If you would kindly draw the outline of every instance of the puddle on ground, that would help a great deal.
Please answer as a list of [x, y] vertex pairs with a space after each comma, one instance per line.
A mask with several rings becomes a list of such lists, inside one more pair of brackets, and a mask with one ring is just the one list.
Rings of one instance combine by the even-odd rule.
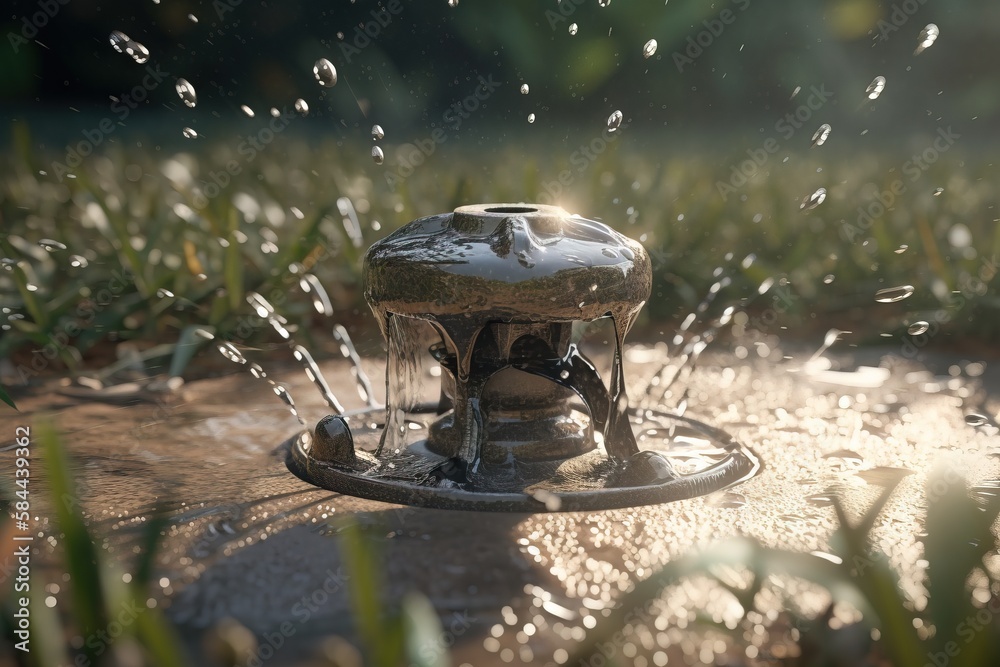
[[[165, 504], [173, 518], [159, 559], [164, 607], [176, 622], [199, 632], [230, 616], [261, 634], [285, 622], [305, 597], [326, 585], [330, 593], [311, 611], [295, 645], [303, 649], [320, 635], [348, 631], [346, 595], [335, 537], [339, 519], [350, 517], [380, 528], [389, 600], [414, 587], [427, 594], [440, 612], [471, 619], [455, 652], [456, 665], [466, 656], [474, 663], [548, 660], [584, 637], [599, 615], [628, 587], [684, 551], [735, 535], [749, 535], [766, 544], [808, 552], [825, 550], [836, 521], [829, 494], [842, 493], [849, 513], [861, 513], [891, 477], [905, 476], [877, 531], [876, 540], [902, 574], [904, 589], [919, 592], [919, 519], [923, 512], [922, 487], [936, 461], [973, 476], [974, 493], [994, 495], [1000, 471], [996, 427], [967, 425], [967, 413], [994, 415], [1000, 410], [1000, 377], [990, 369], [980, 377], [946, 377], [910, 361], [866, 351], [867, 360], [840, 360], [841, 370], [866, 365], [888, 369], [883, 385], [866, 389], [813, 381], [793, 360], [777, 363], [705, 352], [699, 369], [686, 379], [687, 412], [751, 444], [765, 465], [761, 474], [732, 490], [680, 502], [629, 509], [536, 515], [459, 512], [401, 507], [339, 495], [312, 487], [290, 474], [275, 447], [302, 427], [266, 382], [248, 383], [246, 373], [189, 383], [166, 403], [146, 402], [128, 406], [89, 402], [54, 394], [22, 401], [25, 414], [49, 410], [67, 434], [80, 482], [82, 505], [114, 554], [127, 560], [141, 522], [158, 504]], [[655, 611], [657, 627], [686, 628], [696, 609], [729, 624], [741, 617], [738, 605], [718, 588], [694, 581], [679, 586]], [[299, 367], [265, 368], [268, 376], [295, 396], [297, 411], [310, 424], [330, 410]], [[761, 597], [761, 614], [776, 610], [793, 597], [804, 611], [819, 611], [826, 601], [822, 592], [791, 581], [768, 587]], [[334, 361], [320, 369], [349, 409], [364, 408], [348, 361]], [[633, 383], [642, 388], [661, 365], [647, 362], [663, 352], [659, 347], [631, 346], [625, 355]], [[633, 639], [640, 652], [663, 650], [660, 635], [639, 630]], [[362, 360], [370, 377], [382, 375], [378, 360]]]

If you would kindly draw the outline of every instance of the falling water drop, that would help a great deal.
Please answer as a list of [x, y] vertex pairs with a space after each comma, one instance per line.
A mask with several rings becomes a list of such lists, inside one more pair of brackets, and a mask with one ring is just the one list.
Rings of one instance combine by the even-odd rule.
[[454, 8], [458, 6], [459, 2], [459, 0], [448, 0], [448, 6], [452, 8]]
[[157, 297], [162, 299], [167, 298], [174, 298], [174, 293], [169, 290], [164, 288], [159, 288], [156, 293]]
[[643, 57], [647, 59], [653, 56], [656, 52], [658, 45], [656, 39], [650, 39], [644, 44], [642, 51]]
[[324, 58], [320, 58], [315, 63], [313, 69], [314, 76], [319, 84], [324, 87], [333, 87], [338, 81], [336, 69], [330, 61]]
[[534, 113], [530, 113], [527, 118], [527, 122], [530, 124], [535, 122], [535, 115]]
[[182, 132], [183, 136], [188, 139], [194, 139], [198, 137], [197, 132], [193, 129], [189, 127], [183, 127]]
[[249, 106], [244, 104], [240, 108], [245, 115], [250, 118], [253, 118], [255, 115], [254, 111]]
[[87, 267], [89, 265], [89, 261], [83, 256], [74, 254], [70, 256], [70, 265], [74, 267], [83, 268]]
[[604, 8], [608, 7], [611, 3], [611, 0], [598, 0], [598, 3], [600, 7]]
[[800, 210], [810, 210], [816, 208], [825, 201], [827, 194], [826, 189], [821, 187], [804, 200], [800, 205]]
[[175, 88], [178, 95], [185, 105], [189, 107], [195, 107], [197, 103], [197, 94], [192, 84], [183, 78], [179, 78], [176, 83]]
[[918, 55], [935, 43], [935, 42], [939, 35], [939, 29], [937, 25], [933, 23], [929, 23], [921, 31], [918, 37], [918, 44], [914, 52], [914, 55]]
[[866, 89], [865, 93], [870, 100], [874, 100], [878, 98], [883, 91], [886, 84], [886, 79], [882, 76], [876, 76]]
[[274, 118], [276, 118], [280, 117], [281, 113], [279, 109], [275, 107], [271, 107], [269, 111], [270, 115]]
[[385, 135], [383, 128], [380, 125], [376, 124], [372, 127], [371, 133], [373, 140], [382, 140]]
[[918, 321], [908, 326], [907, 333], [912, 336], [917, 336], [922, 334], [929, 330], [929, 323], [925, 321]]
[[525, 83], [520, 86], [520, 94], [525, 95], [529, 94], [530, 89], [528, 84], [526, 83]]
[[247, 360], [243, 354], [230, 342], [226, 342], [218, 345], [217, 348], [224, 357], [237, 364], [246, 364]]
[[936, 187], [938, 188], [935, 188], [933, 192], [932, 191], [933, 196], [937, 197], [941, 195], [944, 191], [944, 188], [940, 187]]
[[823, 145], [826, 141], [832, 129], [829, 124], [822, 124], [816, 131], [812, 137], [811, 143], [813, 147], [817, 147]]
[[875, 295], [875, 300], [880, 303], [891, 303], [903, 300], [911, 296], [915, 291], [913, 285], [901, 285], [896, 287], [886, 288], [878, 291]]
[[384, 160], [384, 154], [382, 149], [378, 146], [373, 146], [371, 153], [373, 160], [375, 164], [379, 165], [383, 164]]
[[616, 110], [607, 118], [607, 125], [609, 132], [616, 131], [620, 126], [623, 119], [623, 115], [620, 110]]
[[572, 23], [568, 28], [568, 32], [571, 36], [576, 35], [578, 31], [578, 27], [577, 23]]
[[54, 252], [60, 250], [66, 250], [67, 246], [61, 242], [51, 239], [42, 239], [38, 241], [38, 245], [49, 252]]
[[986, 425], [989, 421], [987, 416], [976, 413], [971, 413], [965, 416], [965, 423], [970, 426], [976, 427]]
[[295, 101], [294, 106], [295, 110], [300, 114], [304, 116], [309, 113], [309, 105], [303, 98], [299, 98]]
[[132, 40], [127, 35], [120, 31], [115, 30], [111, 32], [109, 39], [112, 46], [118, 53], [124, 53], [127, 46]]

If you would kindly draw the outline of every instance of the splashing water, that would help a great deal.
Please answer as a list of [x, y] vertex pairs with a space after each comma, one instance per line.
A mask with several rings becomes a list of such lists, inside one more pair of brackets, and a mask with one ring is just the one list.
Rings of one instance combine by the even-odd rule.
[[933, 23], [929, 23], [921, 31], [918, 37], [918, 44], [913, 55], [918, 55], [935, 43], [939, 35], [939, 29], [937, 25]]
[[187, 106], [192, 108], [196, 106], [197, 102], [197, 95], [194, 87], [190, 82], [183, 78], [179, 78], [175, 85], [175, 89], [182, 102]]
[[823, 203], [827, 196], [827, 192], [826, 188], [820, 187], [816, 191], [806, 198], [803, 201], [800, 205], [800, 210], [809, 210], [814, 209]]
[[832, 129], [829, 124], [822, 124], [813, 135], [811, 141], [811, 145], [814, 147], [822, 146], [827, 140]]
[[884, 90], [886, 83], [885, 77], [881, 76], [876, 76], [866, 89], [865, 93], [869, 100], [874, 100], [878, 98]]
[[616, 110], [607, 118], [607, 127], [609, 132], [613, 132], [617, 130], [620, 126], [623, 119], [623, 115], [620, 110]]
[[313, 73], [316, 80], [322, 87], [332, 87], [337, 83], [338, 78], [336, 69], [332, 63], [325, 58], [320, 58], [315, 63], [313, 67]]
[[915, 291], [913, 285], [902, 285], [883, 289], [876, 292], [875, 297], [875, 301], [881, 303], [892, 303], [900, 301], [910, 297]]

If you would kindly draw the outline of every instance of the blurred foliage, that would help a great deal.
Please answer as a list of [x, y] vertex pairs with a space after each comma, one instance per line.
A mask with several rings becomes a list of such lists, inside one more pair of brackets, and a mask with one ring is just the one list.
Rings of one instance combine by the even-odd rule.
[[[50, 422], [39, 420], [33, 430], [34, 449], [41, 455], [47, 483], [44, 495], [53, 514], [54, 542], [60, 545], [59, 569], [67, 575], [60, 583], [65, 591], [60, 597], [68, 603], [57, 609], [47, 602], [45, 593], [51, 583], [38, 555], [34, 555], [28, 593], [30, 625], [30, 652], [20, 652], [12, 649], [20, 639], [15, 634], [20, 595], [13, 589], [14, 577], [9, 577], [0, 604], [0, 632], [10, 652], [6, 657], [14, 664], [47, 667], [67, 664], [122, 665], [126, 655], [130, 664], [140, 655], [144, 664], [162, 667], [179, 667], [190, 664], [181, 650], [178, 635], [152, 600], [153, 558], [166, 520], [157, 512], [145, 522], [138, 540], [132, 573], [126, 575], [106, 555], [91, 532], [80, 510], [81, 501], [70, 468], [70, 461], [61, 437]], [[14, 534], [11, 514], [5, 509], [0, 516], [0, 533], [6, 537], [5, 544], [22, 544], [7, 540]], [[32, 485], [32, 507], [43, 497]], [[82, 638], [82, 643], [73, 649], [68, 644], [71, 636]], [[4, 488], [4, 497], [15, 498], [14, 493]]]
[[[825, 146], [810, 149], [808, 136], [795, 136], [744, 184], [723, 196], [719, 189], [748, 158], [733, 148], [680, 149], [667, 157], [648, 153], [649, 133], [623, 127], [618, 138], [551, 140], [552, 149], [526, 155], [519, 146], [498, 147], [487, 162], [465, 144], [443, 142], [410, 173], [403, 167], [416, 151], [412, 144], [387, 144], [386, 164], [374, 166], [364, 144], [307, 138], [290, 129], [248, 161], [226, 142], [191, 143], [191, 151], [152, 151], [109, 144], [67, 174], [56, 175], [59, 154], [33, 150], [23, 125], [17, 125], [21, 152], [4, 157], [0, 185], [0, 307], [3, 311], [0, 356], [14, 359], [15, 384], [24, 383], [49, 368], [76, 367], [102, 343], [130, 343], [144, 360], [174, 358], [170, 373], [178, 376], [205, 340], [198, 328], [242, 345], [262, 345], [276, 336], [246, 300], [253, 290], [271, 301], [304, 345], [327, 340], [330, 320], [321, 317], [299, 282], [313, 272], [329, 293], [335, 322], [370, 322], [361, 294], [360, 258], [366, 246], [407, 221], [469, 203], [496, 201], [557, 202], [571, 211], [602, 219], [645, 244], [653, 258], [654, 289], [646, 308], [647, 326], [683, 320], [721, 275], [732, 279], [715, 303], [718, 310], [731, 305], [749, 315], [776, 310], [783, 337], [812, 337], [829, 326], [855, 331], [858, 340], [881, 341], [883, 333], [905, 345], [907, 326], [922, 319], [936, 325], [920, 346], [995, 340], [1000, 333], [997, 263], [1000, 258], [1000, 226], [996, 225], [996, 167], [967, 144], [955, 145], [912, 181], [902, 165], [934, 139], [934, 134], [915, 138], [900, 149], [842, 154]], [[878, 289], [913, 284], [915, 295], [894, 305], [874, 302]], [[858, 221], [895, 183], [904, 185], [886, 214]], [[824, 202], [810, 211], [800, 206], [821, 183], [829, 189]], [[214, 184], [235, 160], [241, 170], [221, 189]], [[578, 158], [585, 145], [603, 147], [581, 165]], [[779, 287], [759, 298], [758, 287], [772, 277]], [[39, 246], [47, 239], [61, 242], [66, 248]], [[245, 118], [246, 127], [260, 127], [263, 121]]]
[[[533, 103], [561, 119], [585, 120], [609, 99], [642, 124], [725, 122], [732, 124], [767, 116], [795, 85], [820, 81], [832, 89], [861, 91], [876, 74], [886, 74], [895, 90], [890, 112], [876, 121], [883, 131], [894, 131], [897, 112], [927, 107], [926, 94], [948, 93], [934, 100], [933, 114], [952, 119], [977, 117], [983, 125], [1000, 118], [1000, 92], [993, 83], [993, 63], [999, 54], [1000, 7], [988, 0], [782, 0], [725, 0], [615, 1], [602, 8], [597, 0], [514, 0], [502, 2], [463, 0], [454, 9], [445, 2], [296, 0], [278, 3], [183, 0], [158, 4], [110, 0], [99, 3], [67, 3], [38, 29], [37, 39], [0, 52], [0, 66], [12, 75], [0, 82], [0, 95], [40, 121], [49, 111], [107, 109], [107, 97], [131, 88], [140, 67], [108, 46], [107, 34], [119, 29], [149, 47], [152, 63], [193, 82], [200, 93], [200, 107], [234, 112], [243, 101], [255, 107], [281, 106], [316, 91], [310, 68], [319, 56], [331, 58], [344, 84], [330, 92], [331, 122], [362, 127], [373, 111], [386, 127], [420, 127], [460, 98], [467, 82], [482, 74], [512, 85], [527, 80], [535, 91]], [[15, 0], [2, 31], [20, 35], [39, 6], [33, 0]], [[911, 57], [921, 29], [933, 21], [941, 27], [940, 43], [918, 58]], [[491, 104], [483, 117], [496, 124], [527, 115], [504, 104]], [[181, 114], [172, 90], [157, 90], [145, 109], [157, 110], [162, 102]], [[652, 37], [660, 44], [656, 56], [644, 61], [641, 47]], [[692, 63], [678, 66], [675, 54], [693, 54]], [[573, 22], [579, 26], [574, 36], [567, 29]]]
[[[861, 632], [846, 632], [830, 622], [830, 614], [796, 621], [802, 653], [799, 665], [881, 664], [880, 655], [895, 667], [922, 667], [927, 664], [973, 667], [1000, 664], [1000, 627], [994, 610], [1000, 603], [998, 584], [984, 560], [996, 552], [997, 540], [992, 529], [1000, 516], [1000, 501], [990, 493], [981, 504], [969, 496], [964, 479], [952, 470], [940, 470], [928, 480], [926, 534], [922, 539], [927, 566], [926, 601], [915, 601], [900, 588], [897, 574], [890, 565], [890, 556], [877, 550], [874, 535], [880, 514], [899, 481], [889, 486], [858, 521], [850, 520], [841, 500], [834, 496], [839, 527], [832, 537], [830, 553], [798, 553], [763, 547], [752, 541], [740, 539], [715, 545], [705, 552], [673, 561], [623, 595], [612, 613], [600, 621], [566, 664], [587, 664], [601, 656], [601, 647], [625, 627], [630, 616], [663, 594], [666, 587], [688, 576], [735, 568], [750, 574], [748, 587], [733, 586], [726, 577], [716, 576], [718, 582], [732, 593], [746, 614], [754, 610], [756, 597], [769, 577], [795, 577], [821, 585], [830, 592], [834, 603], [845, 602], [862, 613]], [[733, 635], [733, 629], [715, 623], [723, 633]], [[863, 636], [878, 638], [873, 642], [859, 641]]]

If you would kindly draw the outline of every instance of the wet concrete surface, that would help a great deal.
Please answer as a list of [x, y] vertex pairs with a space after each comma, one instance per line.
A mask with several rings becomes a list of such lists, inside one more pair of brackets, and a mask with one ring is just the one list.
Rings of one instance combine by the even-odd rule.
[[[314, 656], [320, 638], [333, 634], [352, 637], [346, 579], [335, 533], [348, 518], [373, 527], [384, 564], [386, 605], [394, 609], [407, 589], [423, 591], [441, 614], [446, 632], [439, 644], [452, 646], [454, 665], [543, 664], [560, 660], [629, 586], [672, 558], [731, 536], [750, 536], [772, 546], [807, 552], [825, 550], [836, 521], [829, 493], [841, 493], [851, 511], [861, 513], [899, 469], [908, 472], [877, 525], [876, 543], [902, 575], [902, 587], [917, 600], [923, 593], [920, 533], [926, 477], [935, 465], [946, 465], [973, 483], [999, 478], [1000, 365], [947, 357], [907, 360], [890, 350], [867, 350], [806, 364], [812, 350], [776, 351], [748, 345], [737, 356], [727, 349], [705, 354], [695, 372], [686, 379], [688, 415], [722, 428], [753, 448], [765, 466], [759, 476], [723, 493], [669, 504], [601, 512], [538, 514], [488, 514], [407, 508], [342, 496], [309, 486], [289, 473], [275, 448], [301, 427], [268, 386], [243, 372], [186, 384], [173, 396], [123, 406], [59, 395], [56, 388], [20, 401], [24, 415], [50, 414], [65, 434], [80, 483], [82, 506], [114, 555], [128, 561], [139, 523], [159, 504], [167, 506], [173, 519], [158, 561], [163, 607], [197, 647], [202, 633], [230, 617], [256, 632], [262, 644], [288, 621], [292, 631], [265, 664], [300, 664]], [[699, 613], [734, 626], [743, 612], [730, 596], [703, 580], [674, 586], [649, 620], [650, 630], [631, 634], [621, 654], [634, 664], [659, 664], [658, 653], [682, 651], [699, 662], [746, 660], [729, 643], [685, 631]], [[758, 598], [759, 612], [770, 618], [782, 607], [816, 614], [828, 603], [823, 591], [795, 580], [772, 581]], [[290, 390], [305, 421], [312, 425], [328, 411], [300, 367], [268, 368], [264, 360], [254, 359]], [[625, 355], [632, 399], [638, 399], [665, 356], [661, 348], [633, 345]], [[332, 389], [348, 409], [362, 406], [345, 361], [322, 364]], [[381, 359], [364, 360], [372, 379], [383, 377]], [[987, 416], [987, 424], [974, 427], [965, 422], [970, 412]], [[41, 531], [49, 528], [43, 508]]]

